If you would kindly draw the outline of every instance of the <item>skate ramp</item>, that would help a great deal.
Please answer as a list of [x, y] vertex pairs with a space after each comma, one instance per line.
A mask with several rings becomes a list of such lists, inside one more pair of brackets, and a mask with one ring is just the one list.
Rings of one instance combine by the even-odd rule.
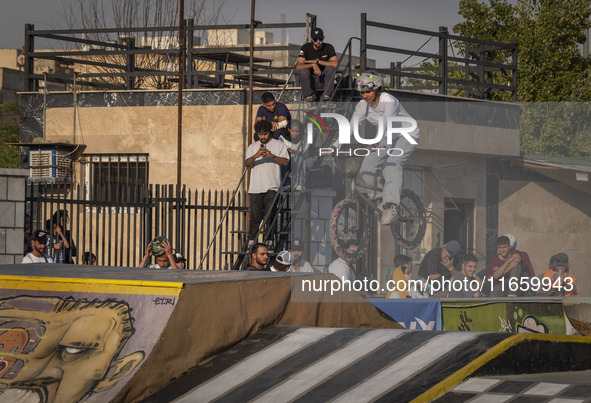
[[293, 278], [333, 279], [332, 275], [291, 275], [272, 273], [175, 271], [87, 266], [31, 264], [0, 266], [0, 355], [0, 402], [13, 402], [17, 399], [52, 402], [75, 401], [99, 402], [110, 401], [139, 401], [159, 391], [192, 369], [206, 363], [217, 355], [271, 325], [362, 328], [397, 328], [401, 327], [355, 293], [338, 292], [329, 298], [317, 293], [314, 301], [293, 302], [292, 297]]

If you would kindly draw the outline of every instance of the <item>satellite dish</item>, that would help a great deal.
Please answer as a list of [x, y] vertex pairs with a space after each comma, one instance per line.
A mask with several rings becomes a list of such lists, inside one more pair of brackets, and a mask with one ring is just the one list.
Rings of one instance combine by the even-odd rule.
[[20, 66], [24, 66], [25, 62], [25, 58], [24, 54], [19, 54], [17, 57], [17, 65]]

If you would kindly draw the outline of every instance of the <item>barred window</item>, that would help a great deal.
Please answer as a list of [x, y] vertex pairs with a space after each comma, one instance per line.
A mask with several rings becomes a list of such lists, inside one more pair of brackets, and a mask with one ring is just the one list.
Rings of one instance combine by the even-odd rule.
[[118, 202], [120, 203], [124, 202], [133, 203], [141, 201], [148, 185], [148, 174], [149, 170], [148, 161], [148, 154], [86, 154], [84, 160], [86, 166], [84, 173], [84, 184], [87, 200], [98, 201]]

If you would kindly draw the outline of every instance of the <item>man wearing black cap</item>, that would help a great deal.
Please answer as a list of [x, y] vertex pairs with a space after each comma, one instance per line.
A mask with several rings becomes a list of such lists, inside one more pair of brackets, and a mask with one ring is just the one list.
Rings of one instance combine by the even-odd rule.
[[552, 286], [548, 289], [543, 291], [543, 295], [573, 297], [578, 296], [576, 285], [576, 277], [569, 273], [569, 262], [568, 255], [562, 252], [555, 255], [550, 258], [549, 269], [544, 273], [544, 277], [550, 278]]
[[29, 253], [23, 258], [22, 263], [54, 263], [54, 261], [51, 257], [47, 257], [45, 254], [47, 243], [48, 235], [45, 231], [37, 230], [33, 235], [31, 243], [33, 250]]
[[292, 266], [293, 271], [296, 272], [321, 273], [313, 268], [309, 262], [302, 258], [303, 254], [303, 243], [301, 239], [297, 238], [292, 241], [291, 246], [290, 252], [294, 257], [294, 263]]
[[435, 248], [428, 252], [420, 263], [418, 274], [424, 279], [436, 280], [442, 277], [450, 277], [456, 273], [454, 270], [454, 258], [460, 251], [460, 245], [458, 241], [452, 240], [444, 244], [443, 248]]
[[311, 42], [305, 44], [301, 47], [296, 67], [305, 100], [309, 102], [315, 102], [315, 89], [319, 87], [322, 81], [325, 87], [324, 95], [322, 100], [326, 101], [330, 100], [334, 87], [333, 77], [337, 67], [338, 61], [334, 47], [330, 44], [324, 42], [324, 34], [321, 28], [313, 28], [311, 32]]

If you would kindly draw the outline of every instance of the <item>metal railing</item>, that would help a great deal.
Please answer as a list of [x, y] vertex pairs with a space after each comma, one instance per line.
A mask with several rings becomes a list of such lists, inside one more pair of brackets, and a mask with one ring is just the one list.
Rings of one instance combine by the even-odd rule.
[[[31, 24], [26, 24], [24, 54], [25, 58], [24, 75], [26, 91], [37, 91], [42, 80], [53, 83], [84, 86], [92, 88], [111, 89], [168, 88], [172, 83], [177, 84], [179, 75], [179, 52], [177, 39], [174, 45], [164, 49], [162, 38], [156, 36], [166, 34], [176, 39], [180, 30], [176, 26], [88, 29], [38, 30]], [[247, 74], [249, 69], [248, 57], [243, 54], [249, 51], [249, 45], [225, 46], [221, 45], [201, 46], [195, 42], [195, 34], [211, 30], [249, 29], [249, 24], [219, 25], [195, 25], [192, 19], [184, 21], [184, 37], [186, 42], [183, 48], [183, 88], [219, 87], [227, 84], [226, 76], [230, 76], [229, 81], [235, 82], [234, 75]], [[280, 68], [288, 66], [271, 66], [272, 60], [259, 56], [260, 52], [275, 51], [297, 52], [301, 45], [254, 45], [256, 74], [273, 81], [273, 74], [288, 75]], [[308, 22], [259, 24], [256, 29], [280, 29], [299, 28], [307, 30], [316, 23], [314, 18], [312, 25]], [[36, 61], [48, 60], [56, 63], [57, 68], [43, 74], [35, 71]], [[48, 39], [57, 44], [54, 50], [37, 50], [34, 43], [37, 38]], [[149, 34], [155, 35], [146, 39], [154, 39], [152, 44], [137, 44], [137, 38]], [[146, 80], [149, 76], [156, 82], [147, 87]], [[99, 35], [108, 39], [97, 40], [88, 38]], [[235, 65], [235, 69], [227, 69], [229, 63]]]
[[[31, 232], [38, 229], [46, 229], [57, 211], [67, 210], [68, 219], [64, 229], [70, 232], [71, 240], [77, 248], [77, 254], [73, 260], [80, 264], [83, 252], [90, 252], [97, 256], [97, 265], [134, 267], [138, 266], [149, 243], [155, 236], [164, 236], [169, 239], [174, 250], [182, 254], [187, 260], [190, 270], [197, 267], [209, 244], [213, 244], [202, 264], [204, 270], [220, 269], [225, 270], [232, 268], [237, 258], [232, 252], [242, 247], [241, 234], [234, 229], [247, 228], [246, 215], [248, 208], [240, 203], [242, 199], [239, 191], [232, 200], [230, 191], [219, 191], [189, 190], [185, 186], [161, 185], [151, 185], [142, 187], [136, 192], [141, 196], [137, 202], [102, 200], [88, 200], [83, 186], [28, 184], [26, 198], [26, 212], [32, 219]], [[222, 222], [221, 230], [216, 232], [217, 224]], [[222, 223], [223, 214], [227, 217]]]
[[[421, 90], [435, 91], [446, 96], [450, 90], [461, 90], [468, 97], [491, 99], [495, 92], [509, 92], [513, 102], [517, 102], [517, 83], [518, 49], [517, 43], [503, 43], [481, 40], [449, 34], [447, 27], [440, 27], [438, 32], [405, 27], [368, 20], [366, 13], [361, 13], [360, 71], [365, 71], [367, 67], [367, 51], [371, 50], [404, 56], [406, 61], [412, 57], [422, 58], [424, 62], [431, 62], [431, 66], [411, 67], [404, 67], [402, 62], [391, 62], [390, 67], [376, 70], [391, 76], [392, 86], [398, 89]], [[407, 49], [377, 45], [369, 42], [368, 26], [392, 31], [386, 37], [395, 38], [396, 32], [417, 35], [428, 40], [437, 37], [439, 50], [435, 53], [422, 51], [424, 45], [417, 49]], [[462, 54], [457, 56], [449, 51], [452, 40], [459, 44], [458, 49]], [[495, 57], [502, 53], [505, 60], [511, 60], [510, 64], [495, 62]], [[403, 81], [411, 79], [423, 84], [405, 85]], [[449, 75], [453, 71], [457, 71], [456, 75]]]

